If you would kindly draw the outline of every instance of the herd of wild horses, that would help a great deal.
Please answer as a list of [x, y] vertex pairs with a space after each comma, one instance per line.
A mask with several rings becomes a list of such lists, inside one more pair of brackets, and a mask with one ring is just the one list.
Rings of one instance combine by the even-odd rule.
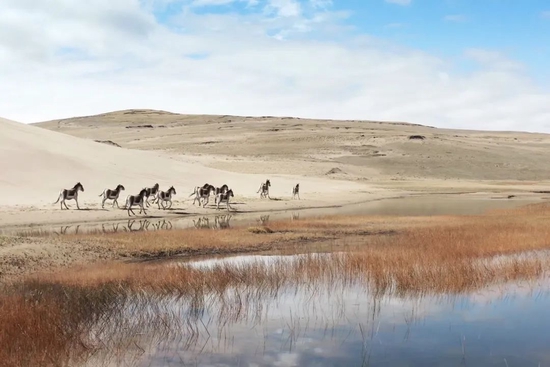
[[[129, 195], [126, 200], [125, 207], [130, 217], [130, 212], [136, 215], [132, 208], [134, 206], [138, 206], [141, 213], [147, 214], [145, 210], [145, 206], [150, 206], [149, 198], [153, 198], [152, 203], [157, 203], [159, 209], [169, 209], [172, 205], [172, 196], [176, 194], [176, 189], [172, 186], [166, 191], [159, 190], [159, 185], [157, 182], [154, 186], [142, 189], [137, 195]], [[189, 196], [190, 197], [194, 195], [193, 206], [198, 200], [198, 205], [204, 207], [208, 204], [210, 196], [214, 195], [214, 203], [218, 210], [221, 203], [226, 203], [228, 212], [230, 208], [229, 199], [234, 197], [233, 190], [225, 184], [220, 187], [216, 187], [210, 184], [206, 183], [202, 186], [197, 186]], [[62, 189], [55, 204], [59, 202], [62, 210], [64, 205], [67, 210], [66, 200], [75, 200], [77, 209], [80, 209], [78, 202], [78, 191], [84, 192], [84, 187], [79, 181], [72, 189]], [[102, 197], [102, 209], [106, 200], [113, 200], [112, 207], [116, 204], [119, 209], [118, 199], [121, 191], [125, 190], [124, 186], [120, 184], [114, 189], [106, 189], [98, 196]], [[260, 198], [270, 198], [269, 193], [269, 189], [271, 185], [269, 178], [259, 186], [257, 193], [260, 193]], [[299, 183], [292, 188], [292, 199], [296, 198], [300, 199], [299, 192]]]

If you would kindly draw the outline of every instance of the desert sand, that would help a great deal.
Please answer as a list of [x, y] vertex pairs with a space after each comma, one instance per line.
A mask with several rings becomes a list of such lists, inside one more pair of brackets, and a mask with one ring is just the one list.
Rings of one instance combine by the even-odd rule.
[[[258, 211], [289, 207], [322, 206], [342, 202], [351, 202], [359, 198], [369, 190], [368, 185], [344, 180], [331, 180], [327, 178], [307, 176], [297, 171], [292, 175], [274, 172], [268, 175], [230, 171], [206, 166], [184, 155], [163, 151], [162, 146], [157, 150], [141, 150], [133, 148], [122, 148], [107, 144], [98, 143], [91, 139], [76, 137], [38, 127], [1, 119], [0, 149], [1, 153], [0, 168], [3, 177], [0, 183], [1, 195], [0, 220], [3, 226], [18, 225], [33, 225], [47, 223], [65, 223], [119, 219], [129, 217], [126, 211], [111, 208], [110, 202], [102, 209], [100, 195], [106, 187], [114, 189], [119, 182], [124, 185], [126, 190], [122, 192], [119, 203], [123, 207], [127, 195], [136, 194], [144, 187], [150, 187], [158, 182], [162, 191], [173, 185], [176, 189], [172, 211], [159, 211], [157, 205], [153, 205], [147, 215], [167, 215], [176, 210], [200, 214], [218, 211], [213, 207], [201, 208], [192, 205], [193, 197], [189, 197], [195, 186], [201, 186], [207, 182], [219, 187], [225, 183], [235, 191], [233, 208], [238, 212]], [[61, 210], [59, 203], [54, 205], [61, 189], [72, 187], [80, 181], [86, 191], [79, 193], [79, 203], [82, 210]], [[260, 184], [268, 178], [273, 182], [269, 193], [274, 200], [260, 199], [257, 193]], [[306, 189], [303, 200], [290, 200], [292, 187], [298, 182]], [[67, 201], [71, 209], [76, 209], [75, 201]]]
[[[521, 196], [544, 196], [550, 176], [547, 154], [550, 147], [550, 134], [448, 130], [399, 122], [313, 120], [284, 117], [257, 117], [186, 115], [150, 110], [124, 110], [93, 116], [64, 119], [27, 125], [0, 119], [1, 191], [0, 226], [58, 224], [127, 219], [127, 211], [112, 209], [109, 200], [102, 211], [98, 195], [106, 188], [113, 188], [120, 183], [127, 189], [121, 193], [119, 204], [123, 206], [127, 196], [158, 183], [163, 191], [173, 185], [177, 190], [172, 211], [160, 211], [155, 204], [146, 215], [159, 217], [178, 214], [199, 215], [216, 213], [215, 207], [200, 208], [191, 204], [193, 187], [209, 182], [217, 187], [227, 183], [235, 192], [234, 207], [236, 213], [243, 213], [330, 206], [422, 193], [479, 193]], [[86, 190], [79, 194], [80, 212], [73, 201], [67, 201], [72, 210], [61, 210], [59, 204], [53, 205], [61, 189], [69, 188], [80, 181]], [[272, 200], [260, 199], [257, 190], [266, 179], [270, 179]], [[300, 182], [302, 200], [291, 200], [291, 189]]]

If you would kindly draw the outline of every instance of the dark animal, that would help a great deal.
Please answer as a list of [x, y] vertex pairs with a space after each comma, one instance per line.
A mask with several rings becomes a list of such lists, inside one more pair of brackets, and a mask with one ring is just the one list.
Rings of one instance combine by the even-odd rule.
[[106, 200], [113, 200], [113, 202], [112, 206], [113, 208], [116, 202], [117, 207], [120, 208], [118, 201], [117, 202], [121, 190], [125, 190], [124, 186], [120, 184], [113, 190], [109, 189], [105, 189], [99, 196], [99, 197], [103, 196], [102, 204], [102, 208], [104, 208], [104, 204]]
[[60, 204], [61, 206], [61, 210], [63, 210], [63, 204], [67, 210], [69, 209], [64, 201], [69, 200], [75, 200], [78, 209], [80, 210], [78, 202], [78, 191], [80, 191], [84, 192], [84, 188], [80, 182], [79, 182], [71, 189], [63, 189], [61, 190], [59, 195], [57, 201], [52, 204], [55, 204], [61, 200]]
[[195, 191], [188, 196], [196, 195], [193, 202], [193, 206], [198, 199], [199, 205], [201, 205], [201, 199], [205, 200], [203, 207], [205, 207], [209, 201], [209, 197], [211, 192], [215, 191], [215, 187], [214, 186], [207, 183], [201, 187], [199, 186], [195, 187]]
[[218, 188], [215, 188], [214, 195], [215, 193], [215, 205], [217, 202], [217, 198], [218, 194], [227, 192], [229, 189], [228, 185], [226, 184], [225, 184]]
[[265, 181], [267, 182], [261, 184], [257, 193], [261, 193], [260, 196], [260, 198], [265, 197], [271, 198], [269, 196], [269, 187], [271, 186], [270, 181], [269, 179]]
[[145, 188], [146, 192], [145, 197], [146, 197], [145, 202], [146, 206], [150, 206], [149, 202], [149, 198], [152, 196], [154, 199], [159, 189], [159, 185], [157, 182], [153, 187], [147, 188]]
[[[162, 191], [158, 192], [155, 200], [153, 200], [153, 204], [154, 203], [156, 199], [158, 206], [160, 210], [160, 205], [162, 201], [163, 210], [164, 209], [171, 208], [172, 204], [172, 195], [176, 195], [176, 190], [172, 185], [166, 192]], [[169, 202], [170, 205], [167, 207], [165, 207], [164, 202]]]
[[232, 189], [231, 189], [227, 191], [228, 192], [218, 194], [217, 197], [217, 209], [219, 209], [219, 207], [220, 203], [225, 202], [226, 202], [228, 212], [230, 208], [229, 200], [230, 202], [230, 198], [234, 197], [234, 195]]
[[135, 215], [136, 215], [132, 209], [131, 210], [132, 206], [137, 205], [140, 207], [140, 215], [142, 212], [146, 215], [147, 214], [144, 207], [144, 203], [146, 199], [147, 188], [143, 188], [138, 195], [131, 195], [127, 197], [126, 203], [126, 207], [128, 211], [128, 215], [130, 216], [130, 211]]
[[294, 187], [293, 188], [292, 193], [293, 199], [297, 196], [300, 201], [299, 190], [299, 183]]

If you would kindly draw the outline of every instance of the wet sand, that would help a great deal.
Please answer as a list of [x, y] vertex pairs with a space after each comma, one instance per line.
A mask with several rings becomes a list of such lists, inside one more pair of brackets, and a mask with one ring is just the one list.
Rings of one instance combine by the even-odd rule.
[[284, 209], [265, 211], [217, 211], [210, 209], [200, 213], [196, 210], [187, 212], [176, 209], [169, 211], [163, 211], [161, 215], [132, 217], [130, 218], [95, 221], [82, 221], [55, 223], [43, 223], [31, 226], [27, 224], [0, 227], [0, 235], [17, 236], [39, 236], [94, 233], [113, 233], [125, 231], [144, 231], [194, 228], [221, 229], [243, 226], [266, 225], [269, 221], [284, 220], [296, 220], [315, 217], [340, 215], [407, 216], [462, 215], [477, 215], [493, 209], [507, 209], [532, 204], [544, 202], [544, 198], [534, 195], [527, 196], [520, 198], [510, 198], [500, 195], [465, 194], [455, 195], [448, 195], [435, 194], [431, 195], [418, 195], [398, 196], [341, 205]]

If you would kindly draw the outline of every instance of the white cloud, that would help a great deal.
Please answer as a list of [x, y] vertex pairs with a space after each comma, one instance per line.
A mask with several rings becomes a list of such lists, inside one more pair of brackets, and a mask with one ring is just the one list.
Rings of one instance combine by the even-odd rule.
[[502, 54], [496, 51], [487, 50], [485, 49], [471, 48], [464, 51], [464, 56], [476, 62], [481, 65], [494, 70], [500, 70], [517, 71], [519, 72], [524, 71], [524, 67], [521, 63], [512, 61], [507, 58]]
[[302, 11], [301, 6], [299, 2], [295, 0], [268, 0], [268, 6], [265, 8], [274, 10], [278, 16], [287, 17], [296, 17], [300, 16]]
[[[141, 4], [136, 0], [77, 2], [66, 0], [50, 0], [47, 5], [30, 0], [5, 0], [0, 3], [0, 116], [26, 122], [97, 113], [126, 108], [155, 108], [184, 113], [202, 113], [256, 115], [291, 115], [305, 117], [398, 120], [444, 127], [491, 129], [550, 130], [550, 93], [540, 89], [528, 75], [524, 66], [495, 51], [479, 49], [466, 50], [464, 56], [479, 67], [473, 72], [459, 72], [452, 61], [349, 30], [343, 20], [346, 15], [314, 6], [314, 2], [304, 0], [297, 8], [294, 1], [259, 1], [258, 10], [247, 15], [194, 13], [188, 2], [180, 2], [183, 12], [169, 19], [170, 28], [159, 24], [148, 10], [171, 4], [178, 0], [142, 0]], [[270, 13], [262, 12], [269, 5]]]
[[550, 11], [542, 11], [540, 15], [543, 19], [550, 19]]
[[388, 3], [390, 3], [404, 6], [412, 3], [412, 0], [384, 0]]

